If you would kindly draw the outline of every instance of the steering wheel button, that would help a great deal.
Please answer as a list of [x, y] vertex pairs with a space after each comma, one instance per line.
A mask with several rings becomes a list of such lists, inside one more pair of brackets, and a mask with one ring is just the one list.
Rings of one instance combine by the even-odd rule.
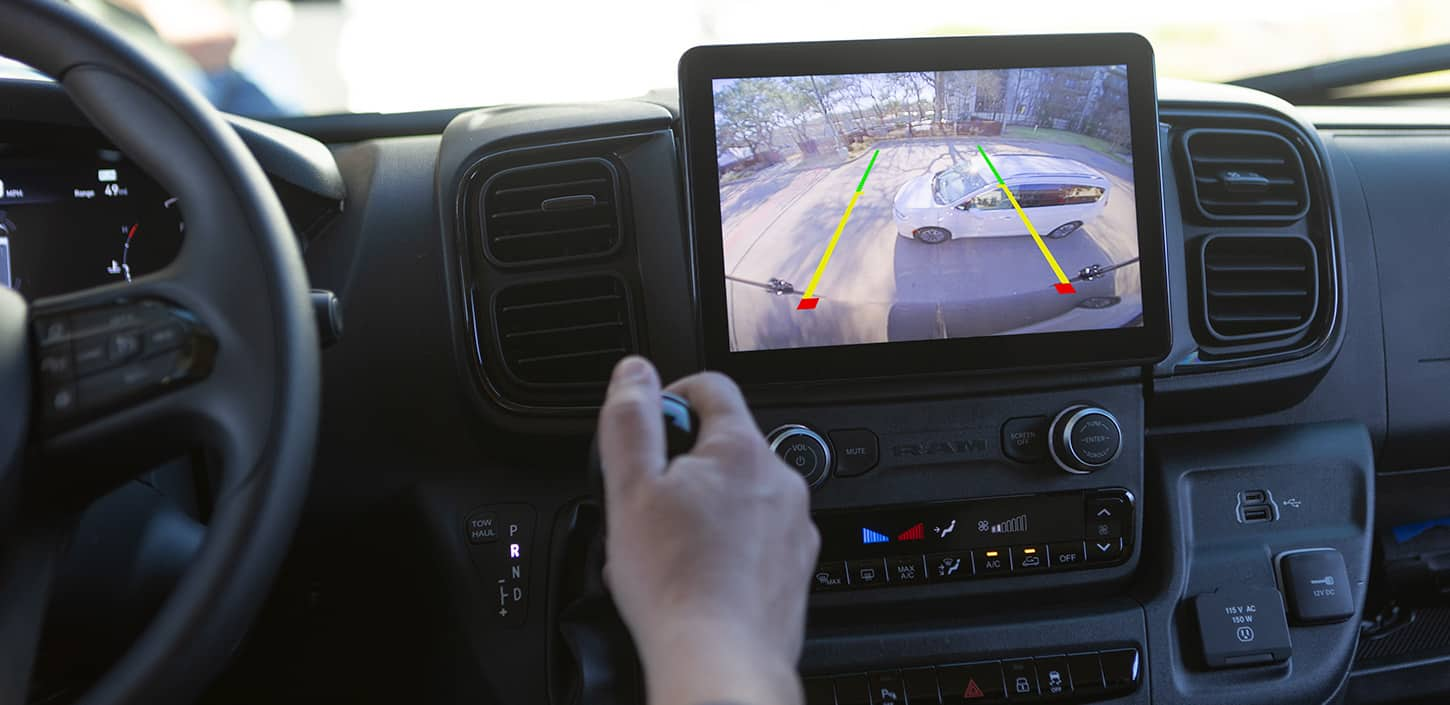
[[178, 372], [179, 355], [174, 352], [162, 356], [130, 364], [110, 370], [84, 377], [77, 383], [87, 409], [93, 409], [131, 398], [160, 387]]
[[44, 380], [51, 381], [73, 379], [75, 372], [71, 352], [71, 346], [65, 342], [42, 350], [38, 362], [38, 367]]
[[73, 348], [75, 365], [78, 374], [85, 375], [108, 368], [111, 364], [108, 353], [107, 337], [103, 336], [94, 336], [76, 341]]
[[45, 413], [52, 418], [65, 416], [79, 409], [79, 397], [77, 387], [71, 384], [65, 384], [46, 391], [45, 395], [46, 405]]
[[74, 316], [74, 326], [77, 331], [90, 332], [112, 330], [118, 328], [139, 326], [146, 322], [147, 316], [163, 313], [160, 308], [144, 308], [140, 306], [117, 306], [93, 311], [84, 312]]
[[185, 335], [183, 326], [179, 323], [171, 322], [147, 329], [143, 335], [143, 347], [146, 355], [153, 355], [157, 353], [178, 348], [184, 344]]
[[142, 350], [142, 338], [139, 331], [132, 330], [111, 334], [107, 339], [107, 357], [110, 362], [115, 363], [123, 362], [139, 356]]
[[54, 316], [36, 320], [33, 324], [38, 341], [41, 346], [47, 346], [69, 340], [74, 331], [70, 318], [63, 316]]

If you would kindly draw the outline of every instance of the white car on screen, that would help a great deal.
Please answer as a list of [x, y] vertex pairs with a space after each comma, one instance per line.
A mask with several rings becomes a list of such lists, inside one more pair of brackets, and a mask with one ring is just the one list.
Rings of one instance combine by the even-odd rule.
[[[894, 198], [894, 215], [899, 236], [935, 245], [956, 238], [1027, 236], [1027, 229], [989, 167], [978, 155], [974, 155], [938, 173], [921, 175], [905, 183]], [[1058, 239], [1067, 237], [1102, 213], [1112, 185], [1102, 173], [1076, 160], [1043, 155], [1021, 154], [992, 155], [991, 161], [1037, 231], [1045, 238]]]

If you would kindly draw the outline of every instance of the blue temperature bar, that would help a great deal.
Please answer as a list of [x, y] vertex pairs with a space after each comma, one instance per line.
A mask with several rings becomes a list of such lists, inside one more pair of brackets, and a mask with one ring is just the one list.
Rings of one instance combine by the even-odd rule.
[[891, 540], [887, 535], [862, 527], [862, 540], [863, 544], [885, 543]]

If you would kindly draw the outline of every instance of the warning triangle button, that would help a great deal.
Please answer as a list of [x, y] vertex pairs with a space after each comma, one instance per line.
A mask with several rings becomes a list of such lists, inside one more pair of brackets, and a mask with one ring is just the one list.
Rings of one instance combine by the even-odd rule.
[[978, 685], [974, 679], [969, 679], [967, 684], [962, 694], [963, 699], [971, 700], [985, 697], [985, 694]]

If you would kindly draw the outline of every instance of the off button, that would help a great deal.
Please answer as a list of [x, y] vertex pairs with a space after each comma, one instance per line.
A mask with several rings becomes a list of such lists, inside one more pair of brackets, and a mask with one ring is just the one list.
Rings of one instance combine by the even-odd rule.
[[833, 460], [830, 447], [824, 438], [808, 427], [796, 423], [779, 427], [770, 433], [767, 439], [771, 450], [784, 461], [787, 466], [801, 474], [808, 484], [813, 487], [818, 486], [830, 472]]

